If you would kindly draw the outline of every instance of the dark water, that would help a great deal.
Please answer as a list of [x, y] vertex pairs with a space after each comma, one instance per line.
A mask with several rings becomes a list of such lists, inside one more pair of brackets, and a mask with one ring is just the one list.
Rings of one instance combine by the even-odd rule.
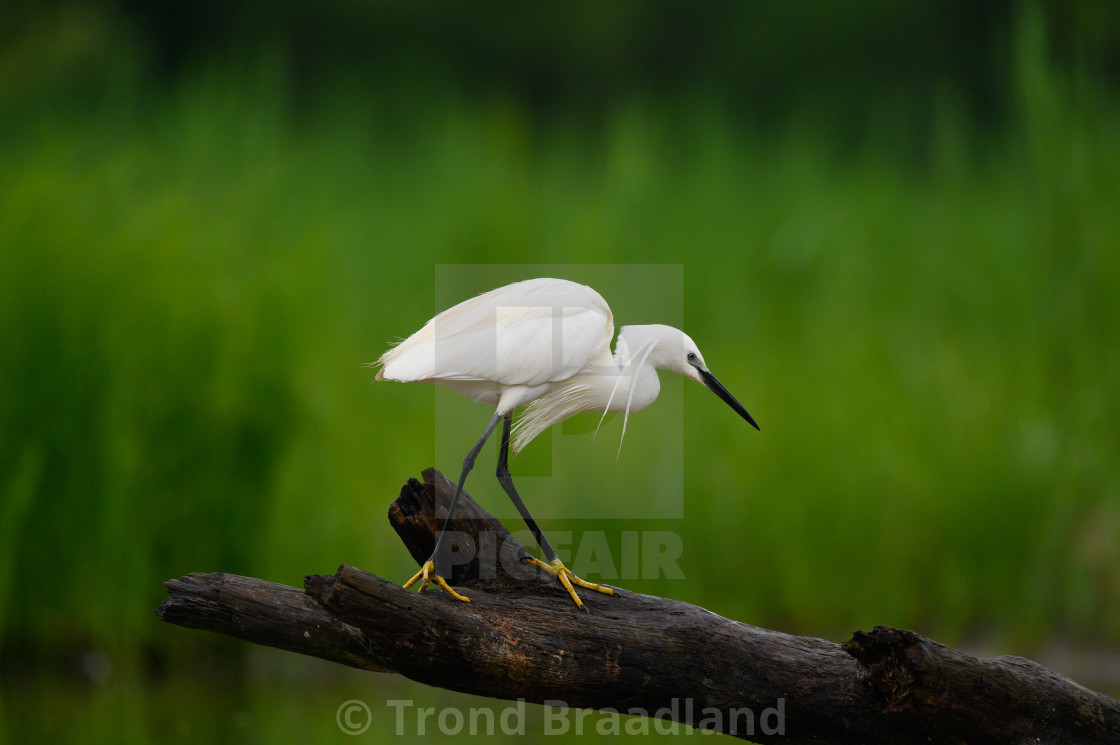
[[420, 738], [436, 742], [482, 739], [508, 741], [547, 736], [548, 741], [560, 743], [584, 735], [619, 735], [631, 742], [644, 737], [661, 739], [672, 732], [708, 737], [688, 727], [646, 719], [495, 700], [434, 689], [394, 675], [361, 672], [271, 650], [254, 650], [247, 670], [179, 673], [172, 671], [156, 676], [112, 670], [104, 661], [86, 660], [83, 669], [46, 673], [25, 670], [5, 673], [0, 689], [0, 743], [42, 743], [83, 745], [160, 743], [269, 744], [288, 742], [345, 743], [401, 742], [403, 738]]
[[[395, 675], [367, 673], [270, 649], [253, 649], [244, 664], [205, 660], [193, 670], [132, 671], [115, 669], [111, 661], [90, 653], [76, 660], [71, 668], [49, 671], [5, 670], [0, 682], [0, 743], [42, 743], [82, 745], [160, 743], [280, 743], [285, 742], [366, 743], [418, 738], [439, 742], [476, 738], [508, 740], [525, 737], [559, 743], [582, 736], [625, 736], [628, 742], [645, 738], [663, 740], [665, 734], [711, 736], [688, 728], [648, 719], [495, 700], [434, 689]], [[1120, 671], [1120, 657], [1103, 652], [1091, 654], [1053, 651], [1039, 657], [1043, 663], [1109, 695], [1120, 693], [1120, 680], [1110, 677]]]

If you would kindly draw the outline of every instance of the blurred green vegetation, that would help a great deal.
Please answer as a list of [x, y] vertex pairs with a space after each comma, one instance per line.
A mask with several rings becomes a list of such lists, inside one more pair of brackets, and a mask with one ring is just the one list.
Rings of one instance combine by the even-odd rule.
[[[178, 695], [140, 690], [153, 671], [221, 664], [247, 670], [244, 646], [161, 625], [154, 617], [165, 579], [193, 571], [232, 571], [293, 584], [345, 562], [403, 580], [413, 571], [383, 515], [404, 480], [431, 464], [453, 473], [460, 462], [435, 446], [436, 399], [430, 389], [374, 384], [365, 364], [436, 312], [436, 269], [450, 265], [511, 264], [506, 283], [548, 270], [592, 283], [613, 305], [617, 323], [680, 322], [763, 428], [754, 433], [701, 388], [663, 381], [665, 400], [635, 416], [616, 465], [619, 420], [541, 456], [551, 439], [522, 455], [529, 472], [551, 472], [548, 491], [566, 502], [546, 531], [602, 531], [616, 548], [625, 530], [678, 532], [685, 578], [619, 581], [629, 589], [681, 598], [757, 625], [838, 639], [878, 622], [910, 627], [949, 643], [981, 643], [1027, 655], [1057, 640], [1093, 649], [1120, 643], [1120, 178], [1120, 119], [1109, 24], [1057, 22], [1048, 6], [1026, 5], [993, 20], [983, 82], [969, 86], [968, 65], [907, 95], [903, 76], [875, 103], [873, 80], [855, 87], [866, 96], [835, 120], [824, 84], [762, 67], [756, 88], [730, 96], [745, 68], [708, 78], [714, 85], [609, 84], [596, 89], [591, 110], [558, 93], [543, 105], [520, 88], [466, 82], [429, 59], [401, 76], [299, 63], [307, 42], [264, 42], [209, 55], [184, 31], [166, 57], [153, 53], [143, 32], [152, 18], [99, 5], [48, 4], [8, 37], [0, 65], [0, 650], [7, 671], [86, 669], [90, 651], [111, 662], [116, 700]], [[684, 519], [573, 520], [607, 499], [654, 499], [682, 413]], [[641, 265], [683, 265], [682, 303], [658, 317]], [[500, 515], [505, 499], [483, 462], [467, 488]], [[759, 124], [743, 107], [764, 89], [781, 90], [782, 112]], [[36, 690], [70, 685], [53, 680], [5, 691], [9, 719]], [[487, 419], [479, 407], [461, 407], [463, 452]], [[314, 720], [275, 731], [333, 731], [334, 696]], [[16, 741], [31, 732], [71, 738], [44, 719], [8, 726]], [[636, 5], [596, 26], [611, 41]], [[132, 741], [144, 741], [154, 718], [126, 727]], [[563, 81], [584, 78], [528, 55]], [[360, 5], [333, 4], [344, 19]]]

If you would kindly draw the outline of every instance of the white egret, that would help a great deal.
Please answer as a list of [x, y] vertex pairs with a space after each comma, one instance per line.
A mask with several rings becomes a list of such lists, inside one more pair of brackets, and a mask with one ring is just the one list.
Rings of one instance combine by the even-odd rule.
[[457, 486], [432, 555], [404, 588], [422, 579], [421, 590], [433, 581], [459, 600], [470, 601], [447, 584], [434, 565], [450, 519], [475, 459], [500, 420], [504, 422], [496, 477], [534, 535], [547, 561], [527, 560], [558, 577], [578, 607], [584, 607], [572, 584], [613, 595], [612, 589], [577, 578], [561, 562], [515, 490], [508, 466], [512, 415], [517, 407], [526, 406], [512, 430], [514, 454], [551, 425], [582, 412], [624, 412], [623, 437], [630, 412], [643, 409], [655, 400], [659, 392], [658, 369], [670, 370], [705, 385], [758, 430], [756, 422], [709, 370], [695, 343], [683, 332], [665, 325], [622, 326], [612, 356], [609, 345], [614, 335], [613, 314], [604, 299], [592, 288], [566, 280], [541, 278], [514, 283], [469, 299], [435, 316], [424, 327], [383, 354], [375, 365], [381, 366], [375, 379], [438, 384], [497, 407], [482, 435], [465, 458]]

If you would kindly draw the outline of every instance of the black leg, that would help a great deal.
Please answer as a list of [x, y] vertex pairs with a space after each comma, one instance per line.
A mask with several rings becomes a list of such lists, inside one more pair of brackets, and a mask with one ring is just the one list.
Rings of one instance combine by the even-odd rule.
[[608, 587], [584, 581], [571, 573], [559, 559], [516, 491], [508, 467], [508, 452], [511, 423], [511, 415], [507, 415], [504, 422], [501, 446], [497, 470], [497, 478], [535, 537], [546, 558], [545, 562], [532, 558], [526, 558], [524, 563], [531, 563], [556, 576], [579, 608], [589, 613], [588, 609], [583, 603], [574, 589], [573, 584], [586, 588], [613, 595], [613, 590]]
[[[466, 477], [472, 468], [480, 451], [496, 426], [500, 416], [496, 411], [482, 435], [475, 445], [465, 458], [462, 471], [454, 494], [450, 504], [442, 527], [434, 548], [430, 561], [436, 563], [438, 573], [443, 574], [446, 567], [441, 567], [438, 556], [445, 536], [446, 530], [464, 485]], [[507, 430], [509, 421], [507, 417]]]
[[528, 526], [542, 550], [548, 562], [556, 561], [558, 557], [516, 491], [508, 467], [508, 453], [512, 413], [504, 418], [501, 446], [497, 468], [497, 479], [513, 503]]
[[[497, 478], [529, 527], [546, 557], [547, 563], [531, 557], [524, 560], [556, 576], [579, 608], [587, 612], [587, 608], [580, 599], [573, 585], [595, 590], [613, 596], [613, 590], [609, 587], [587, 582], [573, 575], [562, 563], [521, 500], [514, 487], [508, 467], [508, 453], [511, 424], [511, 417], [507, 415], [504, 422], [502, 439], [497, 471]], [[459, 600], [469, 602], [468, 598], [461, 595], [451, 588], [435, 565], [445, 536], [447, 527], [461, 493], [467, 475], [473, 467], [477, 456], [497, 424], [500, 415], [496, 412], [482, 435], [465, 459], [461, 475], [431, 557], [411, 579], [402, 586], [406, 589], [422, 579], [421, 591], [432, 581]]]

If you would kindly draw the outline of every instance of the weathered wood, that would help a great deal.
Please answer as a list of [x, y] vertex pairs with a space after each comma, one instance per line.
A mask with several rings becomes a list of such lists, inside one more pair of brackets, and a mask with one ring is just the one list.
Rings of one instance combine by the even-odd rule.
[[1098, 694], [1030, 660], [1013, 655], [978, 659], [909, 631], [877, 626], [871, 633], [859, 631], [842, 648], [859, 662], [865, 684], [900, 724], [908, 720], [913, 731], [939, 736], [951, 742], [1073, 742], [1120, 743], [1120, 701]]
[[[529, 592], [547, 592], [553, 589], [555, 597], [568, 597], [555, 580], [545, 580], [551, 576], [522, 561], [531, 555], [510, 534], [502, 523], [479, 505], [464, 492], [448, 526], [444, 546], [452, 571], [449, 581], [453, 586], [473, 587], [480, 584], [492, 591], [516, 596]], [[403, 486], [399, 496], [390, 506], [388, 516], [390, 523], [417, 564], [421, 565], [431, 556], [436, 539], [446, 517], [446, 511], [456, 487], [436, 468], [423, 471], [424, 483], [411, 479]], [[540, 577], [542, 582], [525, 582], [532, 577]]]
[[180, 579], [164, 582], [171, 597], [159, 607], [157, 614], [162, 620], [181, 626], [220, 633], [255, 643], [304, 654], [366, 670], [388, 672], [394, 670], [378, 663], [361, 631], [333, 617], [303, 590], [277, 583], [225, 573], [202, 574], [192, 573]]
[[[578, 613], [555, 579], [519, 562], [526, 553], [498, 521], [464, 494], [450, 528], [458, 548], [450, 582], [469, 596], [471, 603], [458, 602], [439, 590], [419, 594], [352, 567], [342, 566], [335, 575], [306, 577], [304, 591], [232, 575], [193, 575], [166, 583], [172, 596], [159, 610], [163, 619], [368, 669], [394, 671], [427, 684], [485, 696], [641, 713], [713, 729], [762, 743], [1038, 743], [1120, 743], [1120, 703], [1019, 657], [976, 659], [910, 632], [878, 627], [871, 634], [860, 632], [843, 645], [752, 627], [684, 603], [619, 590], [613, 597], [591, 592], [581, 594], [592, 614]], [[418, 564], [428, 557], [443, 516], [434, 503], [446, 506], [454, 486], [437, 471], [428, 470], [423, 484], [410, 479], [389, 512], [390, 521]]]

